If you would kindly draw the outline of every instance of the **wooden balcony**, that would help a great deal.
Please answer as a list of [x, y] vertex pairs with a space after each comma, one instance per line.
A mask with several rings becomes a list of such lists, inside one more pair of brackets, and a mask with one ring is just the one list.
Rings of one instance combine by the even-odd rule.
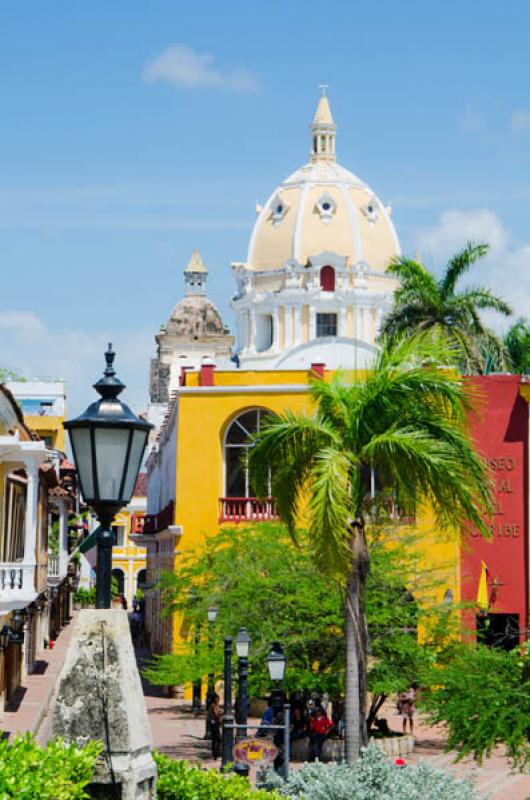
[[276, 510], [274, 498], [266, 498], [262, 500], [252, 497], [223, 497], [219, 499], [220, 510], [219, 513], [219, 523], [261, 522], [278, 520], [279, 516]]
[[163, 509], [156, 514], [150, 514], [136, 513], [132, 515], [131, 524], [131, 534], [154, 534], [174, 524], [174, 504], [171, 500]]

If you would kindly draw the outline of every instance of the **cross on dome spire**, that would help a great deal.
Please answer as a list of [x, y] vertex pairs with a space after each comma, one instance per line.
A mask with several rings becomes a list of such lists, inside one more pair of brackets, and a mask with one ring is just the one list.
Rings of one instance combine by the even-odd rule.
[[335, 126], [327, 94], [328, 84], [320, 84], [321, 94], [313, 122], [311, 126], [311, 161], [335, 161]]

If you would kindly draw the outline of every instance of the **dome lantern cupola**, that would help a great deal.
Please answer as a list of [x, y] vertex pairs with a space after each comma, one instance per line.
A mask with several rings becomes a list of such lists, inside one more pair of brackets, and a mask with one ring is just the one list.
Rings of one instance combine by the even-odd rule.
[[325, 83], [319, 87], [321, 90], [321, 94], [313, 122], [311, 126], [311, 162], [328, 161], [335, 162], [335, 136], [336, 126], [335, 126], [326, 92], [328, 87]]
[[198, 250], [194, 250], [184, 274], [187, 291], [187, 295], [206, 295], [206, 288], [208, 272], [205, 266]]

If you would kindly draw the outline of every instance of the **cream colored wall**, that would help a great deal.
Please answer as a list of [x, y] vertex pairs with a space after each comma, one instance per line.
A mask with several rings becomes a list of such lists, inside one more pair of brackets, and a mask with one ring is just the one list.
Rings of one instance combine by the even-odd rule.
[[260, 222], [249, 257], [249, 266], [257, 270], [282, 267], [285, 259], [291, 257], [297, 208], [301, 190], [297, 188], [280, 189], [279, 192], [282, 203], [288, 207], [284, 217], [278, 225], [273, 224], [270, 207], [265, 207], [261, 214]]
[[[352, 226], [347, 205], [340, 189], [332, 186], [317, 186], [313, 187], [307, 192], [305, 206], [302, 215], [300, 229], [300, 251], [296, 256], [301, 263], [305, 263], [310, 257], [326, 251], [337, 253], [343, 256], [349, 256], [352, 262], [357, 261], [360, 256], [358, 248], [352, 236]], [[324, 193], [333, 197], [337, 205], [334, 213], [328, 222], [324, 222], [315, 207], [317, 201]]]

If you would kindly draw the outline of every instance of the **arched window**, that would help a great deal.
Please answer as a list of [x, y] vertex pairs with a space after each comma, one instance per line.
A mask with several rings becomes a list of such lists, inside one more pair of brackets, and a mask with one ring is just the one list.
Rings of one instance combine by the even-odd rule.
[[335, 290], [335, 271], [332, 266], [327, 265], [322, 268], [320, 274], [320, 285], [322, 290], [331, 292]]
[[114, 568], [111, 573], [112, 577], [115, 581], [115, 584], [118, 594], [124, 594], [125, 580], [125, 576], [123, 570], [119, 568]]
[[270, 413], [265, 409], [258, 408], [245, 411], [233, 420], [226, 431], [224, 448], [225, 470], [225, 497], [230, 498], [248, 498], [255, 494], [252, 484], [252, 476], [249, 471], [248, 456], [252, 444], [250, 438], [253, 434], [259, 432], [263, 419]]
[[146, 569], [142, 569], [137, 573], [136, 580], [136, 590], [141, 589], [143, 585], [146, 581]]

